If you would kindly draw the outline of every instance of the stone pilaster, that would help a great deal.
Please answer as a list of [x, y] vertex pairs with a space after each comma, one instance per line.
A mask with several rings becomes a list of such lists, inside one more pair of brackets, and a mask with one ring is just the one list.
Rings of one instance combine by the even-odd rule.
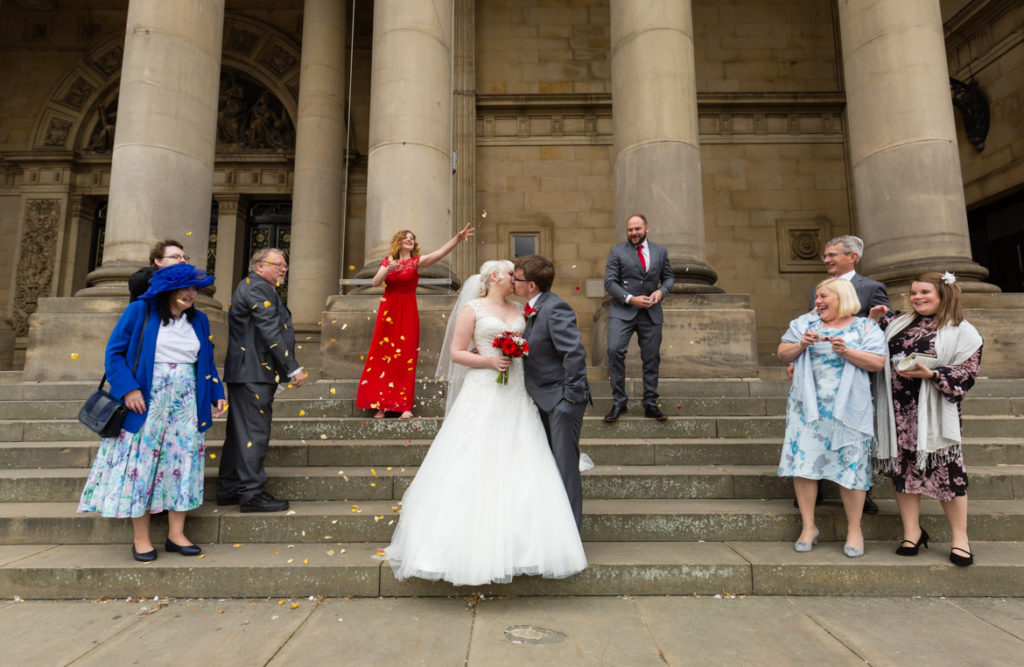
[[652, 239], [668, 248], [678, 292], [722, 292], [713, 286], [718, 277], [706, 263], [692, 18], [690, 0], [654, 0], [647, 2], [611, 0], [611, 31], [615, 196], [615, 222], [620, 240], [625, 240], [625, 223], [629, 216], [640, 212], [650, 221]]
[[224, 10], [224, 0], [210, 0], [200, 3], [171, 3], [160, 0], [133, 0], [129, 1], [114, 146], [112, 155], [110, 193], [103, 265], [89, 275], [90, 288], [79, 293], [83, 296], [126, 295], [128, 275], [147, 263], [148, 251], [156, 240], [173, 237], [182, 242], [188, 255], [202, 259], [207, 253], [216, 131]]
[[[400, 229], [409, 228], [416, 233], [420, 246], [426, 253], [435, 249], [452, 237], [451, 205], [452, 160], [451, 156], [452, 54], [452, 0], [425, 3], [400, 0], [376, 0], [374, 6], [365, 251], [365, 264], [358, 277], [372, 276], [381, 260], [387, 253], [391, 236]], [[442, 261], [425, 270], [423, 277], [452, 278], [449, 263]]]
[[965, 292], [996, 292], [998, 288], [982, 282], [988, 271], [972, 260], [939, 0], [842, 0], [838, 2], [847, 98], [850, 154], [858, 231], [866, 243], [861, 271], [887, 283], [891, 291], [904, 292], [913, 276], [924, 271], [956, 272]]
[[337, 292], [337, 279], [341, 277], [340, 267], [344, 192], [345, 131], [346, 3], [333, 0], [306, 0], [303, 15], [302, 59], [299, 90], [291, 235], [289, 282], [289, 305], [298, 331], [319, 321], [328, 297]]
[[221, 301], [227, 303], [237, 283], [245, 273], [249, 258], [245, 256], [245, 225], [247, 217], [247, 199], [237, 194], [215, 195], [218, 206], [217, 231], [217, 241], [214, 274], [217, 278], [215, 287]]

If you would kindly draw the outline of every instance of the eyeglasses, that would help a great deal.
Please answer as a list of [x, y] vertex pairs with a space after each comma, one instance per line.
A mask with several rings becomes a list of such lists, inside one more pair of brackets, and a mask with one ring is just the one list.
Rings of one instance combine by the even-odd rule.
[[833, 259], [841, 255], [849, 255], [853, 253], [847, 252], [842, 252], [838, 253], [832, 252], [834, 253], [826, 253], [821, 256], [822, 261]]
[[190, 257], [188, 255], [178, 254], [166, 256], [161, 259], [168, 260], [174, 260], [180, 262], [186, 262], [190, 261]]
[[518, 278], [514, 276], [512, 276], [512, 280], [515, 282], [530, 282], [530, 281], [524, 278]]
[[286, 263], [269, 260], [259, 260], [259, 263], [267, 264], [284, 269], [288, 269], [288, 264]]

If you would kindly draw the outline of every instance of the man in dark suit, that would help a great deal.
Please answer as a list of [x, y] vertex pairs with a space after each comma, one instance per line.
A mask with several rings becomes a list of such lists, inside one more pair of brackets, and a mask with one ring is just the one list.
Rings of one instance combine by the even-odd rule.
[[[856, 273], [855, 266], [862, 256], [864, 244], [862, 239], [853, 235], [843, 235], [827, 241], [822, 259], [829, 277], [850, 280], [854, 287], [861, 306], [856, 315], [866, 317], [873, 306], [880, 305], [890, 306], [885, 284]], [[875, 515], [880, 510], [868, 491], [865, 497], [864, 513]], [[816, 292], [816, 288], [812, 288], [809, 297], [809, 309], [813, 311]], [[816, 504], [820, 504], [823, 500], [821, 488], [819, 483]], [[792, 363], [786, 371], [792, 380]]]
[[538, 407], [549, 442], [572, 508], [577, 527], [580, 527], [582, 512], [582, 487], [579, 469], [579, 441], [586, 404], [590, 402], [590, 390], [586, 373], [586, 356], [574, 311], [565, 301], [550, 291], [554, 276], [554, 267], [549, 260], [538, 255], [529, 255], [516, 259], [513, 277], [515, 295], [527, 299], [525, 336], [530, 352], [524, 359], [524, 376], [527, 391]]
[[176, 264], [189, 262], [190, 258], [185, 254], [182, 244], [172, 239], [166, 239], [155, 244], [149, 255], [150, 265], [137, 271], [129, 277], [129, 290], [130, 302], [133, 302], [148, 290], [150, 279], [155, 271]]
[[[856, 315], [866, 318], [871, 308], [877, 305], [890, 306], [886, 288], [884, 284], [857, 273], [855, 267], [863, 253], [863, 240], [854, 235], [845, 235], [828, 240], [822, 258], [828, 275], [833, 278], [843, 278], [851, 281], [861, 304], [861, 308]], [[813, 309], [816, 289], [812, 287], [809, 297], [809, 309]]]
[[274, 248], [258, 250], [250, 260], [250, 274], [240, 282], [233, 294], [228, 316], [229, 342], [223, 377], [227, 385], [230, 404], [226, 434], [219, 471], [217, 505], [240, 504], [240, 512], [268, 512], [288, 510], [289, 502], [272, 497], [264, 489], [267, 479], [263, 463], [269, 447], [272, 416], [272, 405], [279, 382], [288, 382], [294, 386], [303, 386], [307, 376], [295, 358], [295, 339], [290, 312], [282, 301], [276, 289], [284, 281], [288, 268], [283, 252]]
[[674, 281], [666, 249], [647, 240], [649, 226], [644, 215], [633, 215], [626, 222], [627, 241], [612, 248], [606, 265], [605, 289], [612, 296], [607, 337], [609, 375], [613, 398], [612, 410], [604, 418], [604, 422], [615, 422], [627, 409], [627, 396], [625, 390], [625, 357], [631, 336], [636, 332], [642, 361], [644, 415], [662, 422], [667, 418], [658, 407], [658, 379], [663, 317], [661, 302], [671, 291]]

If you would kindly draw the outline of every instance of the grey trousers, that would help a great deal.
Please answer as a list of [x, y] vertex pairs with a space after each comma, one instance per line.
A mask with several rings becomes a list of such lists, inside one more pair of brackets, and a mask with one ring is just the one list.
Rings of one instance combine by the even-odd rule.
[[578, 531], [581, 525], [582, 509], [582, 484], [579, 469], [579, 442], [586, 405], [583, 401], [573, 404], [563, 399], [557, 403], [550, 412], [539, 410], [544, 428], [570, 503]]
[[625, 406], [628, 397], [625, 390], [625, 356], [632, 334], [636, 331], [642, 362], [643, 388], [643, 406], [648, 407], [657, 407], [658, 395], [658, 381], [660, 362], [660, 348], [662, 337], [662, 325], [653, 323], [647, 310], [641, 309], [633, 320], [609, 319], [607, 344], [609, 376], [614, 404]]
[[263, 491], [267, 478], [264, 468], [264, 462], [269, 446], [272, 417], [272, 405], [277, 386], [271, 383], [227, 383], [230, 406], [228, 411], [227, 430], [220, 463], [217, 496], [219, 501], [233, 501], [236, 497], [240, 503], [245, 503]]

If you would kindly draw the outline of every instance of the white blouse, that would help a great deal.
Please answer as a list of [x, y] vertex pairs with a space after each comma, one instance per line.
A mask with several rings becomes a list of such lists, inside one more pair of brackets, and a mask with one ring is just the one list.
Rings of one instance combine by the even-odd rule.
[[170, 322], [161, 325], [157, 336], [154, 363], [196, 363], [200, 347], [200, 342], [191, 324], [184, 315], [176, 319], [172, 318]]

